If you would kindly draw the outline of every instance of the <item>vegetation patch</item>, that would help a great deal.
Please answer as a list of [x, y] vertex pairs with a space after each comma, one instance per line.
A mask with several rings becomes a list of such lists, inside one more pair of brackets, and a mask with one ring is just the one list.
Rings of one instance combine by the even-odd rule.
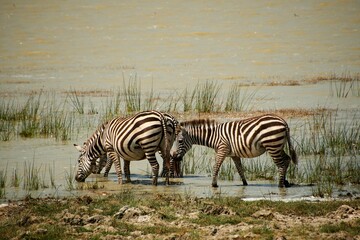
[[[133, 239], [160, 239], [166, 237], [192, 239], [235, 237], [245, 238], [251, 236], [258, 239], [270, 239], [276, 236], [286, 236], [286, 238], [314, 238], [316, 233], [317, 238], [335, 237], [340, 233], [347, 237], [354, 237], [359, 233], [360, 209], [360, 200], [312, 202], [299, 201], [295, 202], [261, 201], [248, 202], [234, 197], [196, 198], [188, 195], [171, 195], [148, 192], [140, 194], [136, 194], [128, 190], [124, 190], [120, 193], [101, 197], [82, 196], [84, 197], [57, 199], [50, 198], [44, 199], [36, 199], [28, 198], [18, 202], [12, 202], [0, 208], [0, 234], [4, 239], [19, 238], [44, 239], [91, 239], [131, 237]], [[164, 211], [167, 215], [172, 218], [164, 217]], [[305, 223], [306, 227], [299, 227]], [[166, 210], [162, 210], [166, 206]]]

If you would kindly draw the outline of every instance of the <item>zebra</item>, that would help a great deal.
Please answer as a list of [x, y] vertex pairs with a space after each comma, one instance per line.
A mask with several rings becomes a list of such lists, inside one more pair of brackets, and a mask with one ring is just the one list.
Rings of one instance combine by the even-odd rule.
[[[278, 169], [279, 175], [279, 187], [289, 187], [290, 185], [285, 177], [291, 159], [294, 164], [298, 162], [296, 153], [292, 145], [290, 138], [290, 130], [285, 120], [278, 116], [273, 114], [264, 115], [236, 121], [232, 121], [223, 123], [219, 123], [213, 120], [203, 119], [180, 122], [181, 130], [178, 135], [171, 153], [172, 157], [177, 161], [181, 161], [186, 152], [191, 148], [193, 144], [206, 146], [215, 149], [216, 155], [216, 161], [213, 170], [212, 187], [218, 187], [217, 178], [220, 167], [227, 155], [231, 157], [242, 180], [243, 185], [247, 185], [241, 162], [241, 158], [251, 158], [259, 156], [266, 151], [272, 158]], [[291, 158], [285, 153], [284, 148], [287, 141]]]
[[[170, 164], [170, 148], [175, 138], [175, 133], [168, 137], [167, 130], [167, 120], [163, 113], [153, 110], [140, 112], [131, 117], [123, 118], [119, 117], [111, 120], [99, 126], [92, 136], [86, 141], [82, 147], [74, 144], [76, 148], [81, 152], [78, 161], [78, 168], [75, 177], [76, 181], [85, 181], [86, 177], [91, 173], [96, 171], [96, 160], [106, 154], [107, 159], [109, 159], [115, 164], [115, 168], [118, 176], [118, 183], [122, 185], [122, 175], [120, 157], [127, 161], [136, 160], [147, 159], [152, 167], [153, 173], [153, 185], [157, 185], [159, 166], [155, 156], [156, 151], [161, 151], [166, 166], [169, 170]], [[169, 177], [167, 173], [166, 178], [166, 183], [169, 184]]]
[[[179, 123], [174, 116], [168, 113], [163, 113], [166, 119], [167, 131], [168, 137], [169, 135], [170, 140], [169, 144], [172, 145], [173, 141], [174, 143], [175, 138], [172, 139], [170, 138], [176, 136], [179, 131]], [[103, 168], [105, 168], [104, 177], [107, 177], [113, 163], [111, 159], [108, 159], [106, 154], [105, 154], [101, 156], [96, 160], [96, 166], [95, 170], [94, 168], [92, 173], [96, 174], [100, 174]], [[174, 161], [171, 157], [170, 162], [170, 176], [173, 177], [180, 177], [181, 175], [179, 168], [180, 170], [181, 165], [180, 161]], [[125, 177], [127, 178], [126, 182], [131, 182], [130, 175], [130, 161], [124, 160], [124, 169]], [[165, 177], [167, 173], [166, 168], [165, 162], [163, 162], [163, 170], [161, 174], [161, 176]], [[161, 152], [159, 152], [160, 154], [161, 156]]]

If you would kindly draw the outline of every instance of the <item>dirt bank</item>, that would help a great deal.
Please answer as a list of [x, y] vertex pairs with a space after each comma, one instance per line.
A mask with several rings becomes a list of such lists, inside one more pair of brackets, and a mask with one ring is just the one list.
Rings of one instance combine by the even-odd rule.
[[60, 199], [28, 199], [1, 205], [0, 212], [0, 239], [205, 239], [340, 239], [360, 239], [360, 200], [313, 202], [289, 202], [261, 201], [247, 202], [233, 197], [205, 198], [196, 198], [189, 196], [175, 196], [147, 193], [140, 195], [125, 192], [120, 194], [98, 197], [84, 197]]

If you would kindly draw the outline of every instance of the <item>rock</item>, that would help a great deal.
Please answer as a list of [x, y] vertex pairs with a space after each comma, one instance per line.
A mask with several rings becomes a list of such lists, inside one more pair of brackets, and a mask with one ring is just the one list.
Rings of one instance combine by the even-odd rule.
[[91, 224], [96, 223], [97, 223], [101, 222], [104, 218], [104, 216], [100, 215], [96, 215], [92, 216], [89, 216], [91, 217], [87, 218], [86, 222], [89, 223], [93, 223]]
[[38, 228], [37, 231], [36, 229], [34, 233], [37, 234], [46, 234], [48, 230], [43, 228]]
[[353, 214], [355, 210], [351, 207], [347, 205], [342, 205], [337, 209], [336, 213], [339, 214]]
[[118, 212], [114, 214], [114, 217], [120, 219], [129, 219], [142, 215], [142, 211], [140, 209], [132, 207], [130, 207], [126, 205], [127, 206], [122, 207]]
[[271, 210], [267, 210], [264, 209], [260, 210], [256, 212], [253, 215], [252, 213], [252, 217], [259, 218], [273, 218], [274, 216], [274, 215]]
[[150, 222], [151, 218], [151, 216], [149, 215], [142, 215], [138, 217], [137, 220], [138, 223], [146, 222]]
[[284, 236], [280, 235], [281, 236], [277, 236], [273, 239], [276, 240], [286, 240], [288, 239]]

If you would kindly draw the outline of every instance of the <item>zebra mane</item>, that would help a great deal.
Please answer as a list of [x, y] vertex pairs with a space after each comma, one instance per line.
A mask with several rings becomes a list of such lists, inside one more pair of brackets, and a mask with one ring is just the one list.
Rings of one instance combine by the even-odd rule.
[[84, 142], [84, 146], [88, 148], [89, 146], [90, 148], [91, 144], [93, 144], [96, 138], [100, 137], [100, 136], [104, 130], [109, 121], [107, 121], [99, 125], [93, 134]]
[[191, 127], [208, 126], [213, 126], [219, 124], [218, 122], [212, 119], [193, 119], [195, 120], [184, 121], [180, 123], [181, 126], [186, 128], [187, 127]]

